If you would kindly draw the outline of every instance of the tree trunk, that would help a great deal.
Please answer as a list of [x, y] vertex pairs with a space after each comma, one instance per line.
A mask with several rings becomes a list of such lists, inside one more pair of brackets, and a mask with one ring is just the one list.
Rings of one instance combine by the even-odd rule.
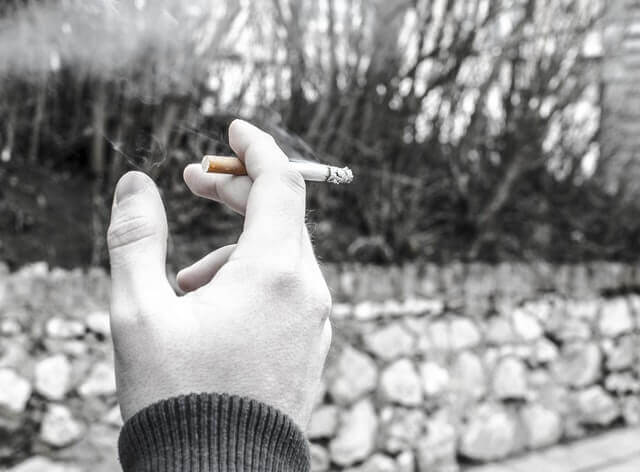
[[96, 94], [92, 108], [92, 121], [93, 135], [90, 160], [92, 174], [101, 180], [104, 176], [105, 160], [104, 138], [106, 125], [106, 87], [102, 82], [96, 86]]
[[32, 124], [32, 128], [28, 158], [29, 162], [33, 163], [37, 161], [40, 144], [40, 138], [41, 128], [44, 117], [46, 101], [47, 85], [47, 79], [45, 77], [41, 86], [39, 87], [37, 95], [35, 112]]

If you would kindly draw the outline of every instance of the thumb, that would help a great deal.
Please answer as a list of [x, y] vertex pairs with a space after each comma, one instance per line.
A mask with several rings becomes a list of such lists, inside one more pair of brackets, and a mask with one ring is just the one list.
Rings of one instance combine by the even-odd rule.
[[120, 317], [133, 316], [153, 303], [163, 303], [165, 296], [173, 294], [166, 277], [165, 266], [166, 256], [167, 224], [165, 210], [158, 191], [153, 181], [146, 175], [140, 172], [129, 172], [120, 179], [116, 187], [110, 224], [107, 236], [111, 268], [112, 284], [112, 315]]

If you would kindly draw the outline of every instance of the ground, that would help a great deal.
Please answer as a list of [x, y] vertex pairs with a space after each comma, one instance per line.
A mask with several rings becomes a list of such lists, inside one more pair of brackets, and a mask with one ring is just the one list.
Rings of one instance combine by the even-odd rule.
[[566, 445], [555, 446], [545, 450], [493, 465], [489, 465], [471, 468], [467, 472], [612, 472], [640, 472], [640, 428], [629, 428], [612, 432]]

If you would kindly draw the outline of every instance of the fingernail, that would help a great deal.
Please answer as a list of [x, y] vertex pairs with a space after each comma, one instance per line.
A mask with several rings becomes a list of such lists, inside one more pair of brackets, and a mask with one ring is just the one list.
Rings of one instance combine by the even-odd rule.
[[242, 126], [248, 124], [245, 120], [238, 118], [234, 118], [229, 124], [230, 127], [232, 125], [237, 126]]
[[229, 126], [231, 129], [232, 125], [236, 130], [236, 131], [243, 132], [254, 132], [260, 129], [257, 128], [257, 127], [250, 123], [244, 120], [240, 119], [236, 119], [231, 122]]
[[134, 195], [143, 191], [152, 184], [152, 180], [145, 174], [141, 172], [132, 171], [121, 177], [116, 187], [114, 198], [114, 204], [117, 205], [122, 203], [126, 200]]

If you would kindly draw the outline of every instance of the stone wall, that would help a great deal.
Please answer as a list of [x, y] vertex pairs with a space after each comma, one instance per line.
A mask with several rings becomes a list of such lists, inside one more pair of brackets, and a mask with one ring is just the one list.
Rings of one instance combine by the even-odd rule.
[[[602, 263], [576, 266], [552, 266], [544, 264], [409, 266], [392, 268], [328, 266], [325, 271], [336, 302], [333, 309], [334, 339], [323, 384], [308, 432], [311, 442], [315, 470], [453, 472], [468, 463], [490, 461], [590, 434], [605, 428], [640, 423], [640, 297], [632, 292], [640, 283], [640, 273], [631, 266]], [[109, 280], [103, 270], [63, 271], [38, 263], [11, 274], [0, 265], [0, 465], [20, 471], [116, 471], [115, 444], [120, 423], [116, 402], [107, 311]]]

